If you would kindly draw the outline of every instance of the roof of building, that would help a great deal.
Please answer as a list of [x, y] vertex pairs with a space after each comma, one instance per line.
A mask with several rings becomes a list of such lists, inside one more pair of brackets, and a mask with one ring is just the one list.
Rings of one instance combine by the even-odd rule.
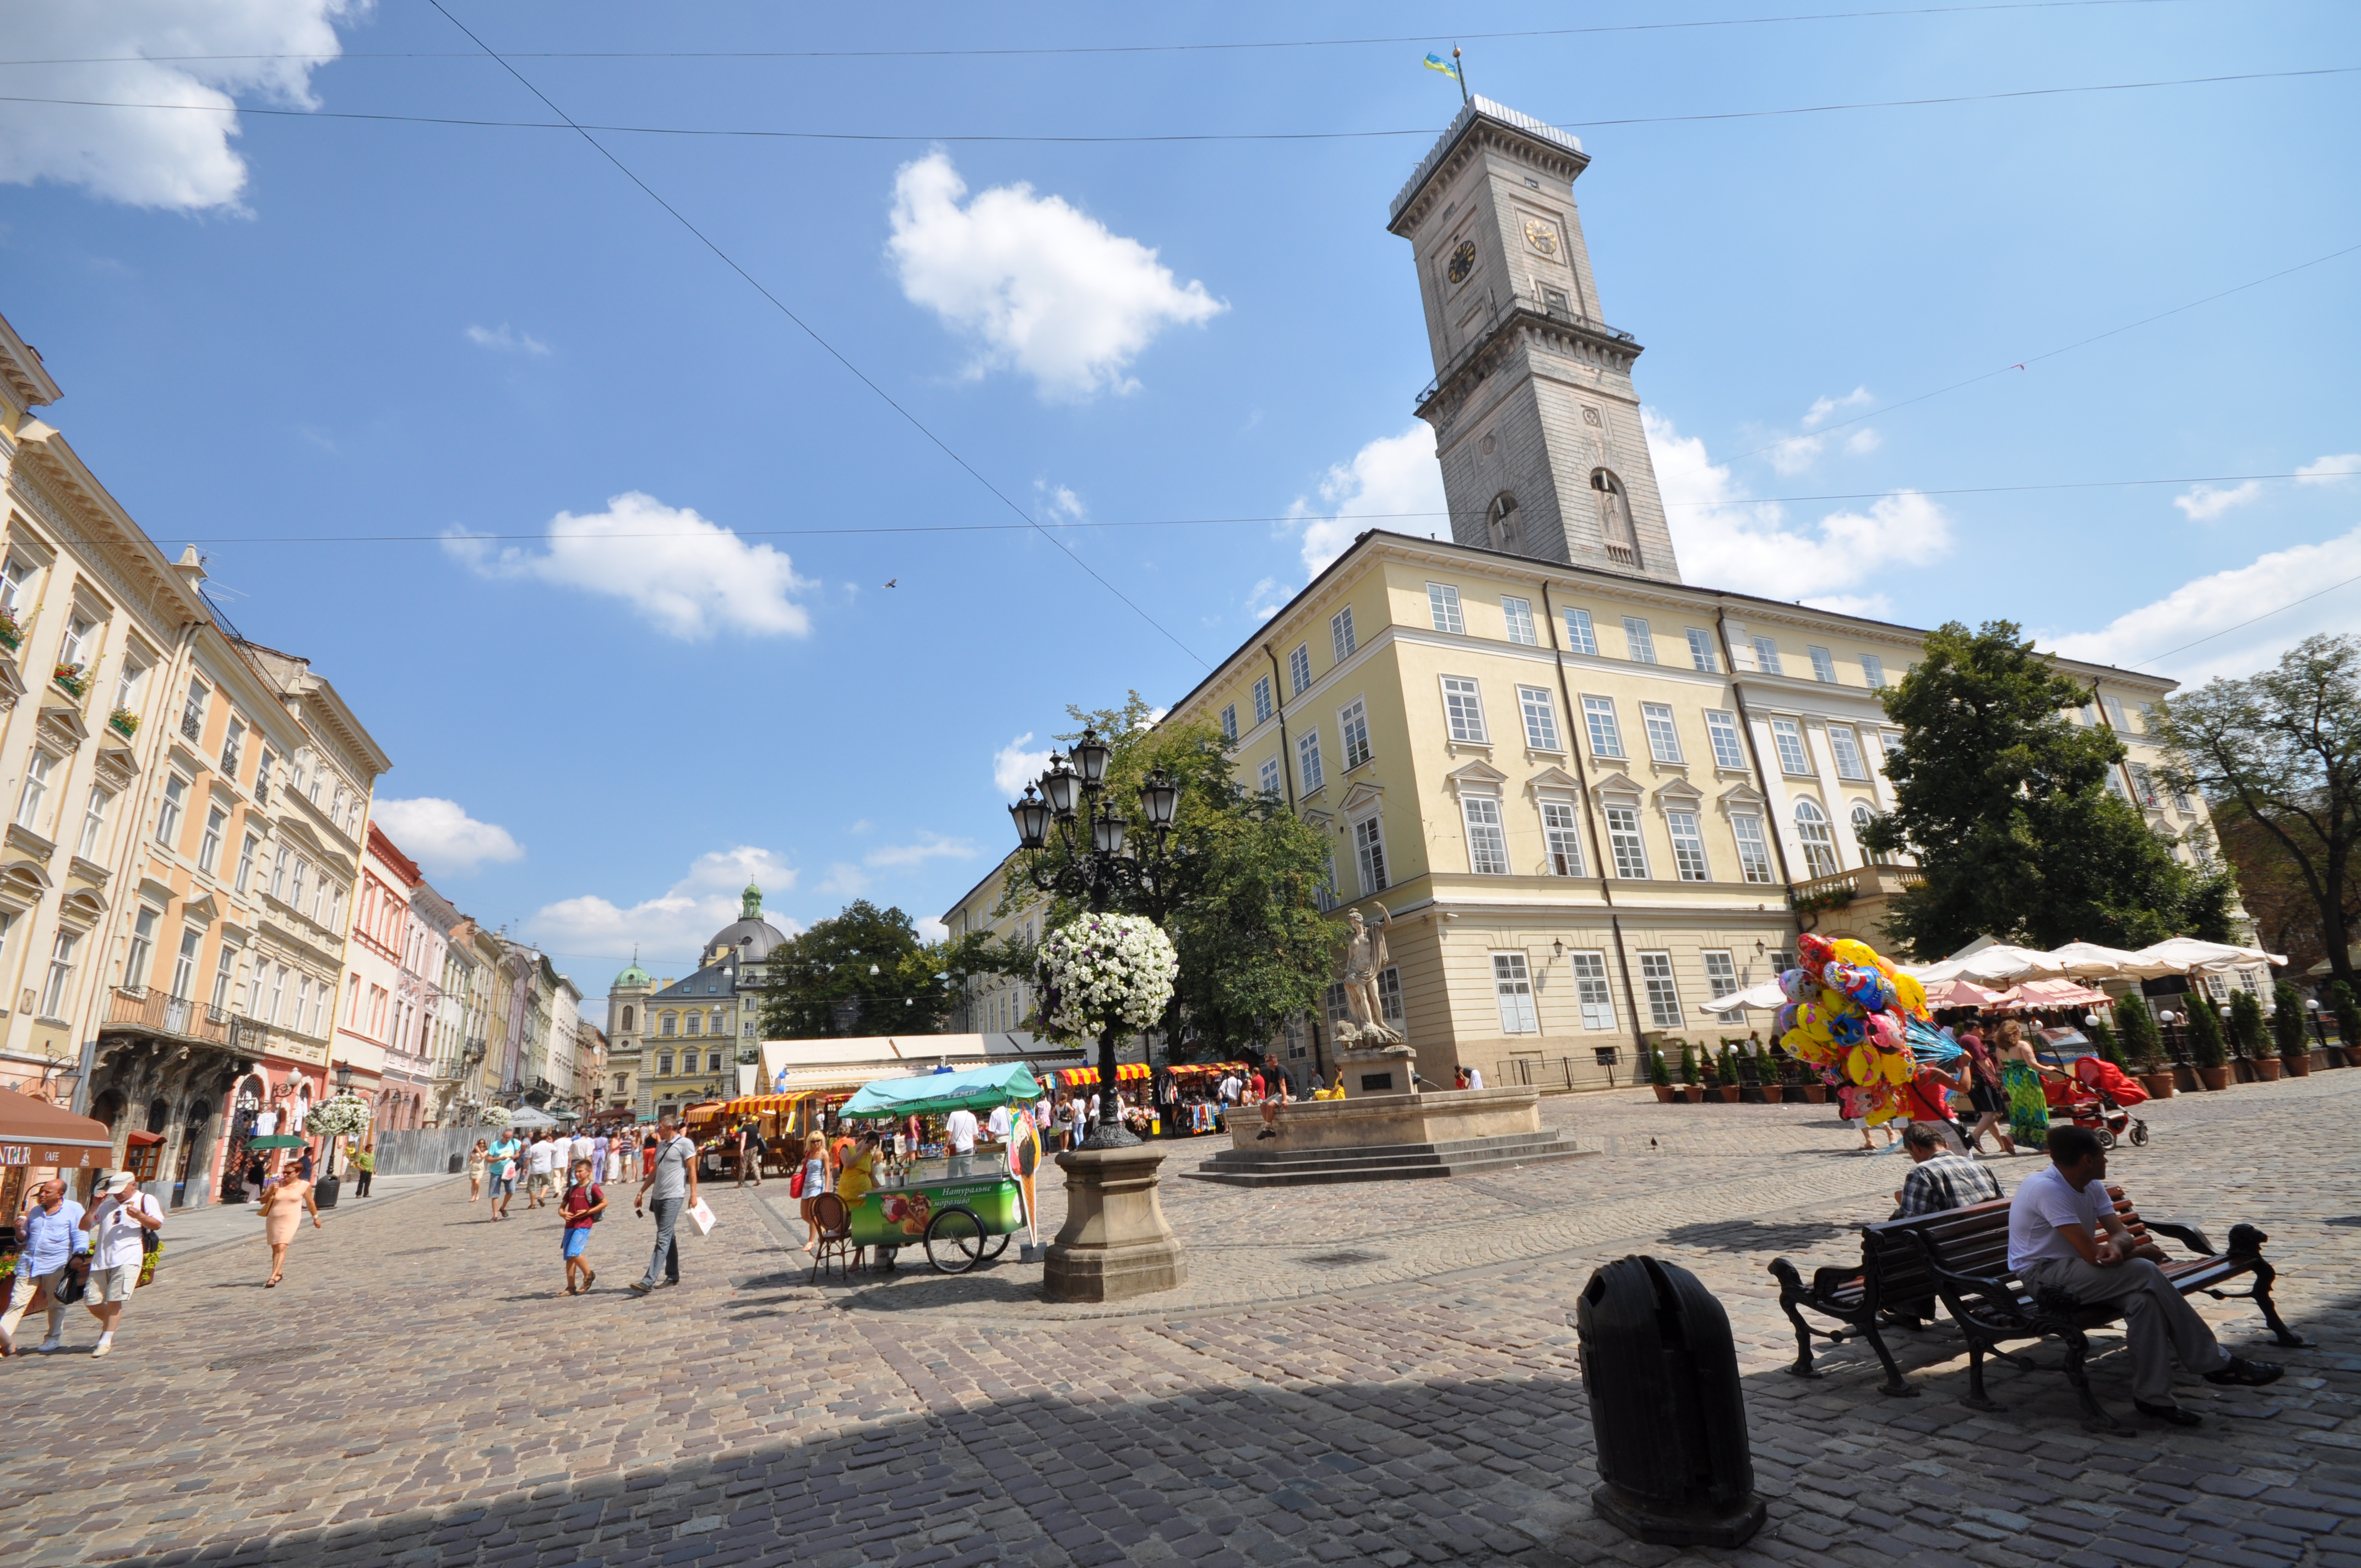
[[739, 958], [751, 961], [762, 960], [787, 938], [782, 931], [761, 917], [762, 895], [759, 886], [751, 881], [741, 895], [741, 918], [722, 928], [709, 939], [705, 950], [710, 952], [719, 947], [733, 949]]
[[610, 990], [620, 990], [636, 987], [647, 987], [653, 983], [653, 977], [638, 964], [636, 951], [632, 962], [623, 970], [618, 973], [610, 983]]
[[1463, 137], [1483, 119], [1537, 138], [1587, 162], [1580, 139], [1546, 123], [1477, 93], [1469, 97], [1457, 115], [1417, 166], [1389, 206], [1389, 223], [1399, 217]]
[[703, 968], [683, 980], [654, 993], [653, 1001], [702, 1001], [709, 997], [734, 995], [736, 988], [736, 959], [732, 958]]

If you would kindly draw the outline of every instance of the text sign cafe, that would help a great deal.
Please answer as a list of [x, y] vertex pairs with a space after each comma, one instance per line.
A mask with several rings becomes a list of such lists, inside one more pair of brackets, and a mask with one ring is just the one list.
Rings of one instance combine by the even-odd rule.
[[105, 1149], [29, 1143], [0, 1141], [0, 1167], [50, 1167], [71, 1169], [87, 1168], [103, 1162], [100, 1157], [109, 1152]]

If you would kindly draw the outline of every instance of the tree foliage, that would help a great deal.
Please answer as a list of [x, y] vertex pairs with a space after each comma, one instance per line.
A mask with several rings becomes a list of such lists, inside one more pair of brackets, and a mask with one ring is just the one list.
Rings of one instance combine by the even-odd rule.
[[2125, 1052], [2141, 1070], [2151, 1070], [2164, 1059], [2165, 1053], [2158, 1027], [2143, 995], [2133, 993], [2120, 998], [2114, 1008], [2117, 1026], [2122, 1032]]
[[2278, 1053], [2284, 1058], [2301, 1058], [2308, 1054], [2311, 1043], [2307, 1036], [2302, 997], [2294, 986], [2285, 980], [2275, 982], [2273, 992], [2275, 1009], [2270, 1019], [2271, 1031]]
[[2322, 945], [2336, 981], [2354, 983], [2351, 951], [2356, 931], [2356, 851], [2361, 845], [2361, 635], [2310, 637], [2284, 654], [2276, 667], [2245, 679], [2218, 679], [2167, 705], [2163, 738], [2173, 754], [2164, 776], [2182, 789], [2195, 788], [2232, 810], [2278, 850], [2276, 870], [2291, 877], [2311, 898]]
[[1954, 621], [1927, 636], [1923, 661], [1882, 696], [1888, 715], [1902, 727], [1902, 749], [1887, 763], [1897, 798], [1896, 809], [1866, 827], [1862, 840], [1871, 850], [1915, 855], [1925, 881], [1897, 897], [1886, 928], [1897, 945], [1923, 960], [1940, 957], [1984, 935], [2047, 948], [2077, 939], [2136, 948], [2180, 933], [2226, 940], [2235, 892], [2224, 873], [2198, 872], [2179, 862], [2134, 806], [2109, 790], [2108, 776], [2124, 756], [2123, 743], [2105, 729], [2076, 727], [2065, 714], [2091, 700], [2091, 693], [2042, 660], [2014, 623], [1993, 620], [1974, 632]]
[[866, 900], [857, 900], [773, 950], [761, 996], [761, 1018], [765, 1038], [783, 1039], [938, 1032], [946, 1024], [951, 993], [944, 980], [947, 945], [924, 942], [910, 916], [897, 907], [880, 908]]
[[[1282, 800], [1248, 790], [1238, 782], [1226, 739], [1211, 724], [1162, 721], [1136, 691], [1119, 709], [1068, 709], [1078, 729], [1060, 740], [1071, 742], [1088, 726], [1112, 747], [1104, 799], [1146, 839], [1137, 806], [1138, 787], [1150, 770], [1160, 768], [1182, 790], [1168, 845], [1175, 867], [1154, 906], [1132, 910], [1158, 917], [1175, 945], [1180, 970], [1165, 1034], [1173, 1060], [1222, 1059], [1264, 1049], [1290, 1018], [1319, 1009], [1333, 970], [1342, 928], [1319, 908], [1319, 890], [1330, 875], [1329, 845], [1319, 830], [1294, 817]], [[1011, 861], [1003, 909], [1037, 896], [1027, 875], [1035, 862], [1047, 873], [1068, 853], [1055, 835], [1046, 848]], [[1080, 910], [1060, 899], [1045, 913], [1044, 930], [1071, 919]]]

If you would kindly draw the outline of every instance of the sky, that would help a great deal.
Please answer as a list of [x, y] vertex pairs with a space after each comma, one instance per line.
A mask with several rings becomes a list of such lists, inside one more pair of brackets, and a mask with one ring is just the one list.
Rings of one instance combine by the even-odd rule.
[[1686, 579], [1925, 624], [2008, 618], [2065, 653], [2199, 680], [2251, 673], [2303, 635], [2361, 624], [2361, 244], [2349, 157], [2361, 126], [2361, 10], [2291, 0], [1858, 6], [1859, 15], [1780, 20], [1777, 0], [1430, 8], [1368, 3], [1127, 14], [1093, 7], [621, 6], [445, 0], [124, 0], [106, 6], [6, 5], [0, 100], [0, 307], [67, 390], [45, 413], [169, 554], [197, 543], [219, 604], [246, 636], [312, 658], [392, 755], [378, 819], [461, 908], [539, 945], [594, 999], [635, 951], [657, 973], [681, 974], [751, 878], [791, 932], [865, 896], [931, 923], [991, 869], [1012, 839], [1005, 808], [1079, 706], [1180, 696], [1364, 527], [1442, 530], [1432, 436], [1410, 411], [1432, 371], [1407, 246], [1385, 230], [1388, 203], [1460, 103], [1422, 57], [1459, 44], [1475, 90], [1574, 132], [1594, 159], [1575, 188], [1609, 323], [1647, 345], [1634, 373]]

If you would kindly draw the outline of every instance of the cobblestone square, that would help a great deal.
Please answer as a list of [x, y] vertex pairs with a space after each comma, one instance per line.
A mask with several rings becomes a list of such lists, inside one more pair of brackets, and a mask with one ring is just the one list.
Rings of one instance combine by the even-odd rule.
[[[2149, 1105], [2152, 1145], [2118, 1155], [2113, 1171], [2149, 1213], [2268, 1230], [2283, 1311], [2313, 1346], [2278, 1353], [2249, 1302], [2198, 1300], [2228, 1345], [2288, 1363], [2286, 1380], [2261, 1391], [2180, 1382], [2203, 1427], [2172, 1431], [2133, 1414], [2120, 1337], [2103, 1334], [2093, 1378], [2125, 1432], [2085, 1433], [2062, 1377], [1996, 1368], [1997, 1416], [1964, 1409], [1964, 1357], [1946, 1325], [1894, 1338], [1919, 1398], [1881, 1398], [1874, 1358], [1856, 1344], [1824, 1354], [1825, 1380], [1789, 1377], [1794, 1343], [1764, 1265], [1838, 1262], [1854, 1251], [1846, 1224], [1884, 1215], [1905, 1157], [1860, 1154], [1827, 1107], [1669, 1106], [1627, 1092], [1545, 1102], [1596, 1156], [1481, 1178], [1256, 1192], [1170, 1179], [1213, 1143], [1173, 1145], [1164, 1198], [1191, 1269], [1183, 1289], [1114, 1308], [1056, 1308], [1038, 1299], [1039, 1268], [1010, 1261], [953, 1279], [906, 1251], [897, 1273], [810, 1285], [784, 1186], [709, 1189], [720, 1225], [684, 1243], [684, 1285], [643, 1299], [628, 1291], [651, 1235], [621, 1202], [595, 1242], [596, 1291], [566, 1298], [548, 1212], [491, 1224], [458, 1182], [426, 1181], [336, 1212], [296, 1240], [285, 1285], [266, 1293], [259, 1237], [170, 1255], [157, 1285], [133, 1300], [113, 1356], [93, 1361], [88, 1314], [70, 1318], [70, 1353], [0, 1363], [16, 1417], [0, 1472], [0, 1533], [10, 1563], [1136, 1563], [1741, 1562], [2361, 1564], [2361, 1339], [2351, 1327], [2361, 1240], [2361, 1169], [2351, 1137], [2361, 1073], [2346, 1071]], [[1755, 1464], [1772, 1521], [1747, 1549], [1683, 1554], [1631, 1541], [1591, 1517], [1591, 1438], [1568, 1310], [1599, 1262], [1644, 1250], [1697, 1271], [1728, 1308], [1738, 1335]], [[1994, 1161], [2010, 1188], [2036, 1165]]]

